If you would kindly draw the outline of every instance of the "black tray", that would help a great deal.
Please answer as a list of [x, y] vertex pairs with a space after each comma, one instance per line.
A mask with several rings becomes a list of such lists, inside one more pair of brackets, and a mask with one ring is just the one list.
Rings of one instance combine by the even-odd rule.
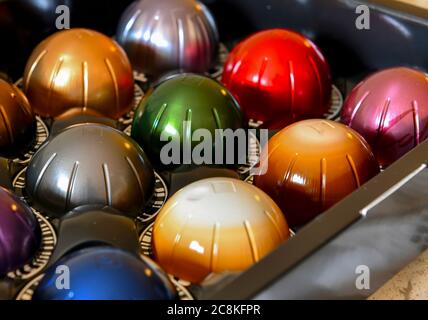
[[[260, 298], [366, 298], [387, 280], [426, 248], [428, 243], [428, 213], [423, 212], [425, 195], [428, 191], [424, 177], [427, 173], [422, 166], [428, 156], [428, 142], [426, 142], [378, 176], [299, 231], [296, 236], [285, 243], [255, 266], [238, 275], [232, 274], [215, 278], [205, 286], [192, 288], [191, 293], [197, 298], [235, 299]], [[361, 78], [374, 71], [389, 66], [406, 65], [428, 71], [428, 42], [424, 40], [428, 25], [428, 12], [406, 5], [391, 6], [390, 1], [371, 1], [371, 30], [360, 31], [355, 28], [355, 8], [364, 2], [345, 0], [204, 0], [215, 14], [222, 40], [230, 49], [239, 40], [257, 30], [276, 27], [286, 27], [299, 31], [314, 40], [326, 55], [331, 65], [335, 84], [345, 96]], [[0, 283], [0, 298], [15, 298], [17, 293], [25, 286], [30, 285], [26, 279], [9, 279]], [[357, 290], [355, 268], [360, 265], [367, 265], [371, 272], [370, 290]], [[188, 181], [180, 171], [174, 175], [160, 173], [171, 193]], [[389, 195], [388, 191], [395, 186], [401, 187], [401, 182], [416, 172], [417, 178], [372, 209], [364, 211], [372, 202]], [[0, 165], [17, 175], [20, 168], [14, 163], [0, 161]], [[150, 231], [150, 217], [142, 220], [139, 229]], [[0, 176], [0, 184], [8, 185], [8, 179]], [[187, 298], [187, 287], [181, 290], [182, 298]], [[210, 173], [201, 169], [200, 177]], [[146, 245], [142, 236], [141, 247]]]
[[[236, 277], [218, 284], [203, 294], [202, 298], [232, 299], [363, 299], [369, 296], [401, 269], [428, 247], [428, 171], [425, 164], [428, 160], [428, 142], [425, 142], [329, 210], [299, 231], [296, 236], [286, 242], [256, 265]], [[334, 81], [345, 96], [361, 78], [374, 71], [387, 67], [403, 65], [415, 67], [422, 70], [428, 70], [428, 11], [409, 5], [392, 3], [392, 1], [314, 0], [303, 1], [291, 0], [219, 0], [206, 1], [215, 13], [223, 40], [231, 43], [256, 30], [277, 27], [291, 28], [301, 32], [315, 41], [327, 56], [332, 68]], [[358, 30], [355, 25], [357, 5], [366, 4], [370, 7], [371, 30]], [[368, 267], [370, 286], [365, 289], [357, 289], [358, 266]]]

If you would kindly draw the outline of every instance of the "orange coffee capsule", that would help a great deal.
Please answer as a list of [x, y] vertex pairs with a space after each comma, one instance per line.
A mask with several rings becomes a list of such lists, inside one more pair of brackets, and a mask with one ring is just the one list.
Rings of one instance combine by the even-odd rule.
[[208, 178], [188, 185], [172, 196], [161, 210], [155, 222], [153, 233], [153, 246], [156, 260], [165, 271], [184, 280], [199, 284], [209, 273], [219, 273], [229, 271], [241, 271], [257, 262], [290, 236], [287, 223], [281, 211], [271, 198], [255, 186], [239, 180], [230, 178]]
[[342, 124], [333, 121], [313, 119], [298, 122], [285, 128], [276, 134], [268, 143], [266, 152], [263, 153], [268, 156], [261, 159], [261, 168], [265, 169], [266, 173], [255, 177], [255, 185], [265, 191], [278, 205], [283, 211], [288, 222], [292, 227], [299, 226], [306, 223], [336, 203], [363, 184], [379, 172], [379, 166], [368, 144], [358, 133]]

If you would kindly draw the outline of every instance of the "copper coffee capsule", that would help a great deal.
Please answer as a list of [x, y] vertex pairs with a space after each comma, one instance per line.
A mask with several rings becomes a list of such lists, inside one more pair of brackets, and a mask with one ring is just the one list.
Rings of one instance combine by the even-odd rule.
[[275, 135], [269, 142], [265, 154], [269, 156], [261, 159], [261, 169], [266, 172], [255, 177], [255, 185], [269, 194], [282, 210], [291, 226], [299, 226], [309, 221], [333, 205], [363, 184], [379, 172], [379, 166], [368, 144], [358, 133], [342, 124], [331, 121], [314, 119], [298, 122], [285, 128]]
[[95, 31], [84, 29], [71, 29], [58, 32], [41, 42], [33, 52], [26, 66], [24, 77], [24, 89], [35, 112], [45, 117], [56, 117], [72, 108], [81, 107], [83, 114], [88, 109], [92, 109], [106, 116], [113, 118], [118, 118], [132, 108], [133, 96], [133, 75], [129, 60], [119, 45], [109, 38]]
[[27, 145], [31, 142], [35, 135], [35, 119], [32, 111], [27, 99], [21, 91], [15, 86], [5, 81], [0, 79], [0, 154], [3, 156], [9, 156], [19, 152]]

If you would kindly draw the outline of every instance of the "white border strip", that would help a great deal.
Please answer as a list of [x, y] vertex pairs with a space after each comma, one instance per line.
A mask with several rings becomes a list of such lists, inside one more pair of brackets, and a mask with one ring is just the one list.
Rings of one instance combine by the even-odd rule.
[[369, 211], [387, 198], [394, 193], [404, 185], [412, 179], [422, 171], [427, 168], [427, 164], [423, 164], [415, 170], [399, 182], [393, 186], [372, 202], [360, 211], [360, 215], [364, 217], [366, 217]]

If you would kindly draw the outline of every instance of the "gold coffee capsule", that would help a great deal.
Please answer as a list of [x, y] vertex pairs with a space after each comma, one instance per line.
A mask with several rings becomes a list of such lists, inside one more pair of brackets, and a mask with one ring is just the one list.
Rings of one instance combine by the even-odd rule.
[[153, 232], [153, 246], [156, 260], [165, 271], [184, 280], [196, 283], [200, 282], [211, 273], [220, 273], [230, 271], [241, 271], [256, 263], [289, 237], [289, 229], [283, 214], [279, 208], [269, 196], [255, 186], [239, 180], [230, 178], [208, 178], [188, 185], [173, 195], [161, 210], [155, 222]]
[[132, 108], [133, 96], [133, 72], [127, 56], [118, 44], [103, 34], [87, 29], [71, 29], [57, 32], [40, 43], [33, 52], [26, 66], [24, 77], [24, 90], [35, 112], [44, 117], [56, 117], [72, 108], [81, 108], [84, 114], [89, 108], [111, 118], [118, 118]]

